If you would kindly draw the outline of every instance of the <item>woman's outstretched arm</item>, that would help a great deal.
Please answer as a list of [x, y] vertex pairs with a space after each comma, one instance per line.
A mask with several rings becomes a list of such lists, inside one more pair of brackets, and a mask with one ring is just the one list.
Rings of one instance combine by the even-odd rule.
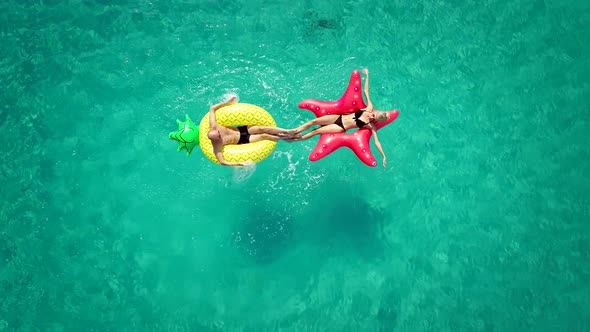
[[364, 68], [363, 71], [364, 75], [365, 73], [365, 78], [364, 93], [367, 100], [367, 108], [365, 108], [369, 111], [371, 111], [373, 110], [373, 106], [372, 102], [370, 98], [369, 91], [369, 72], [367, 68]]
[[375, 145], [382, 156], [383, 160], [382, 164], [385, 169], [387, 162], [387, 160], [381, 144], [378, 137], [377, 133], [376, 128], [373, 123], [371, 126], [372, 134]]

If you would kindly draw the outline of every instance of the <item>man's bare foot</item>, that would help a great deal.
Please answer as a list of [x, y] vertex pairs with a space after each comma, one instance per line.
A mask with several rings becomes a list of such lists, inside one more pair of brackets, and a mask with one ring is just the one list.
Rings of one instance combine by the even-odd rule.
[[300, 132], [296, 129], [290, 129], [292, 130], [287, 130], [286, 132], [287, 136], [300, 136]]

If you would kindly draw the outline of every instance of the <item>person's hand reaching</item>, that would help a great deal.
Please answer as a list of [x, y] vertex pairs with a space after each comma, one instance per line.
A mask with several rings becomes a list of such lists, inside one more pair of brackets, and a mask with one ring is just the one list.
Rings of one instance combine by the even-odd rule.
[[246, 167], [251, 166], [255, 163], [253, 161], [249, 160], [250, 161], [242, 162], [240, 164], [241, 166]]

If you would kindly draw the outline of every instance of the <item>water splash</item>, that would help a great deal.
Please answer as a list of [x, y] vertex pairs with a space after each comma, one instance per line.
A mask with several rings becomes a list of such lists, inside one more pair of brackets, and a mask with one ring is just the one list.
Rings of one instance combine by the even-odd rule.
[[250, 160], [246, 166], [236, 167], [233, 168], [233, 182], [236, 183], [241, 183], [249, 179], [254, 173], [256, 169], [256, 163]]
[[233, 97], [236, 97], [236, 104], [240, 100], [237, 89], [231, 89], [224, 93], [221, 98], [223, 101], [228, 100]]

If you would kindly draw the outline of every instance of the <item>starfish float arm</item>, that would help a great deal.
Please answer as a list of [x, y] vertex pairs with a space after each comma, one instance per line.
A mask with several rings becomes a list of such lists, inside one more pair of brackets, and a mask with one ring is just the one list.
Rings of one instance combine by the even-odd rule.
[[345, 114], [352, 113], [356, 110], [363, 109], [367, 106], [363, 101], [361, 89], [361, 78], [359, 70], [354, 70], [351, 75], [348, 86], [341, 98], [336, 101], [323, 101], [312, 99], [308, 99], [301, 101], [298, 108], [306, 109], [312, 111], [316, 117], [332, 114]]

